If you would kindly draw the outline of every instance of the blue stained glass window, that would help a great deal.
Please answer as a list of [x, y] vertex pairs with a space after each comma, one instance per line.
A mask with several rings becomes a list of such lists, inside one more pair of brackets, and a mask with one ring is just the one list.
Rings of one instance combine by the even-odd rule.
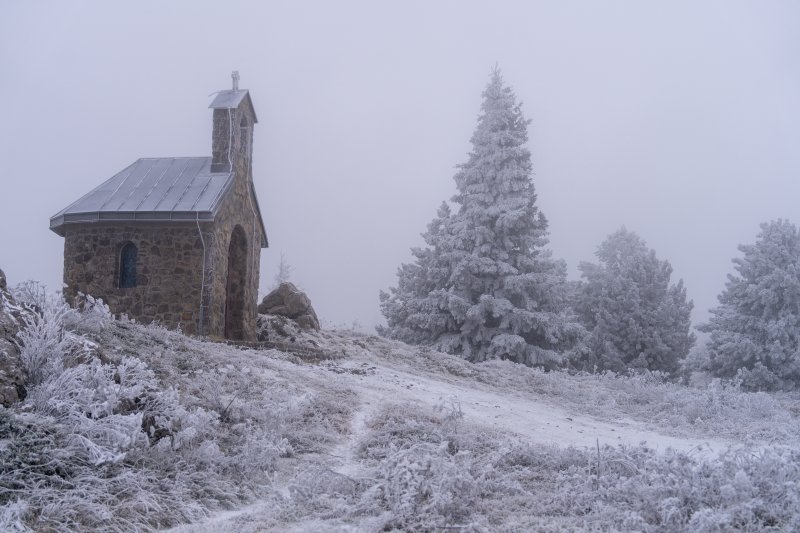
[[129, 242], [123, 246], [120, 255], [119, 286], [121, 288], [131, 288], [136, 286], [136, 264], [138, 251], [137, 248], [134, 244]]

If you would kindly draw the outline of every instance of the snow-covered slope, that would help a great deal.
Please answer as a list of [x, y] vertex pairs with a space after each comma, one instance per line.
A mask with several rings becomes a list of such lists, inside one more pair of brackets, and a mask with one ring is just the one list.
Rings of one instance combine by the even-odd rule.
[[[239, 347], [197, 340], [158, 327], [83, 318], [62, 319], [70, 345], [39, 343], [69, 364], [50, 364], [50, 378], [32, 387], [28, 399], [15, 408], [1, 411], [0, 525], [6, 529], [121, 530], [175, 527], [173, 531], [365, 531], [458, 529], [465, 531], [598, 530], [695, 531], [737, 528], [789, 530], [800, 527], [800, 471], [798, 450], [800, 403], [796, 395], [746, 394], [717, 383], [700, 390], [662, 382], [652, 376], [628, 377], [544, 372], [497, 360], [476, 366], [448, 355], [376, 337], [344, 331], [301, 332], [278, 318], [266, 325], [277, 349]], [[54, 456], [59, 471], [41, 467], [30, 452]]]
[[[344, 331], [309, 333], [294, 331], [290, 333], [297, 344], [321, 350], [329, 357], [318, 361], [285, 363], [280, 372], [288, 379], [318, 391], [337, 389], [349, 391], [350, 424], [333, 447], [318, 454], [311, 454], [276, 477], [273, 489], [287, 501], [298, 500], [296, 482], [310, 482], [303, 470], [326, 473], [310, 483], [330, 497], [343, 489], [336, 482], [355, 485], [374, 480], [376, 466], [364, 452], [365, 443], [375, 436], [375, 421], [395, 412], [435, 417], [434, 425], [450, 426], [450, 431], [478, 435], [497, 449], [543, 445], [556, 456], [565, 448], [603, 464], [605, 454], [611, 453], [610, 463], [634, 464], [622, 449], [672, 461], [676, 457], [725, 469], [743, 454], [768, 453], [795, 443], [798, 435], [796, 398], [743, 394], [717, 384], [706, 390], [695, 390], [650, 379], [545, 373], [510, 363], [494, 362], [476, 367], [457, 358], [373, 336]], [[392, 516], [352, 516], [353, 509], [326, 512], [288, 522], [275, 519], [282, 504], [270, 499], [211, 517], [207, 522], [179, 528], [175, 531], [259, 531], [380, 530], [388, 525], [402, 529], [436, 529], [435, 523], [393, 521]], [[597, 522], [550, 517], [542, 520], [531, 510], [521, 516], [513, 514], [495, 523], [482, 517], [458, 524], [443, 521], [438, 525], [478, 530], [577, 527], [595, 528]], [[699, 516], [690, 529], [717, 524], [718, 517]], [[386, 443], [392, 452], [400, 453], [406, 443], [393, 444], [390, 436]], [[680, 523], [666, 520], [657, 529], [671, 530]], [[410, 505], [404, 510], [413, 515], [419, 512], [418, 505]], [[273, 354], [254, 351], [252, 356], [271, 358]], [[420, 468], [428, 472], [434, 468], [424, 463]], [[589, 464], [585, 473], [589, 482], [592, 468]], [[647, 525], [629, 517], [629, 524]], [[604, 528], [615, 522], [610, 516]], [[395, 469], [389, 474], [403, 478]], [[703, 416], [715, 420], [705, 424]], [[591, 397], [591, 408], [584, 402]], [[414, 494], [414, 487], [404, 488]]]

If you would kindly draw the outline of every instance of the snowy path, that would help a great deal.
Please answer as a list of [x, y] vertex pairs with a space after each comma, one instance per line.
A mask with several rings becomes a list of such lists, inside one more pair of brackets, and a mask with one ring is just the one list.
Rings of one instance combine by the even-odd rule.
[[525, 395], [517, 391], [499, 391], [468, 378], [450, 377], [439, 379], [383, 365], [376, 361], [345, 360], [329, 367], [347, 378], [347, 385], [359, 393], [368, 411], [378, 409], [383, 403], [408, 401], [433, 406], [453, 398], [459, 402], [466, 422], [518, 435], [532, 442], [562, 446], [593, 447], [598, 443], [613, 445], [624, 444], [637, 445], [644, 441], [653, 449], [664, 450], [669, 447], [681, 451], [713, 455], [728, 448], [732, 443], [718, 439], [673, 437], [645, 428], [643, 424], [632, 420], [620, 421], [604, 421], [542, 402], [541, 398]]

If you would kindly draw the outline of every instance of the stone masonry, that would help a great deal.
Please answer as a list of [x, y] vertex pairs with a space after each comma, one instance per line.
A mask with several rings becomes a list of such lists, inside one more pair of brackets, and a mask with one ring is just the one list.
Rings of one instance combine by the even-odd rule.
[[[71, 301], [79, 292], [103, 299], [115, 313], [127, 315], [145, 323], [155, 321], [181, 328], [185, 333], [198, 333], [203, 252], [201, 240], [196, 225], [174, 226], [148, 225], [87, 224], [68, 226], [65, 233], [64, 268], [65, 296]], [[120, 250], [126, 242], [131, 242], [138, 247], [137, 268], [137, 287], [118, 288]]]

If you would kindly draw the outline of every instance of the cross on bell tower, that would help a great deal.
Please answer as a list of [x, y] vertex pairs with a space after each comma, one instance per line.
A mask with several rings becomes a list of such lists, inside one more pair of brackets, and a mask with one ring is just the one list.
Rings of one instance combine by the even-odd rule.
[[234, 91], [238, 91], [238, 83], [240, 78], [239, 75], [238, 71], [234, 70], [236, 71], [232, 71], [231, 75], [232, 81], [232, 88]]

